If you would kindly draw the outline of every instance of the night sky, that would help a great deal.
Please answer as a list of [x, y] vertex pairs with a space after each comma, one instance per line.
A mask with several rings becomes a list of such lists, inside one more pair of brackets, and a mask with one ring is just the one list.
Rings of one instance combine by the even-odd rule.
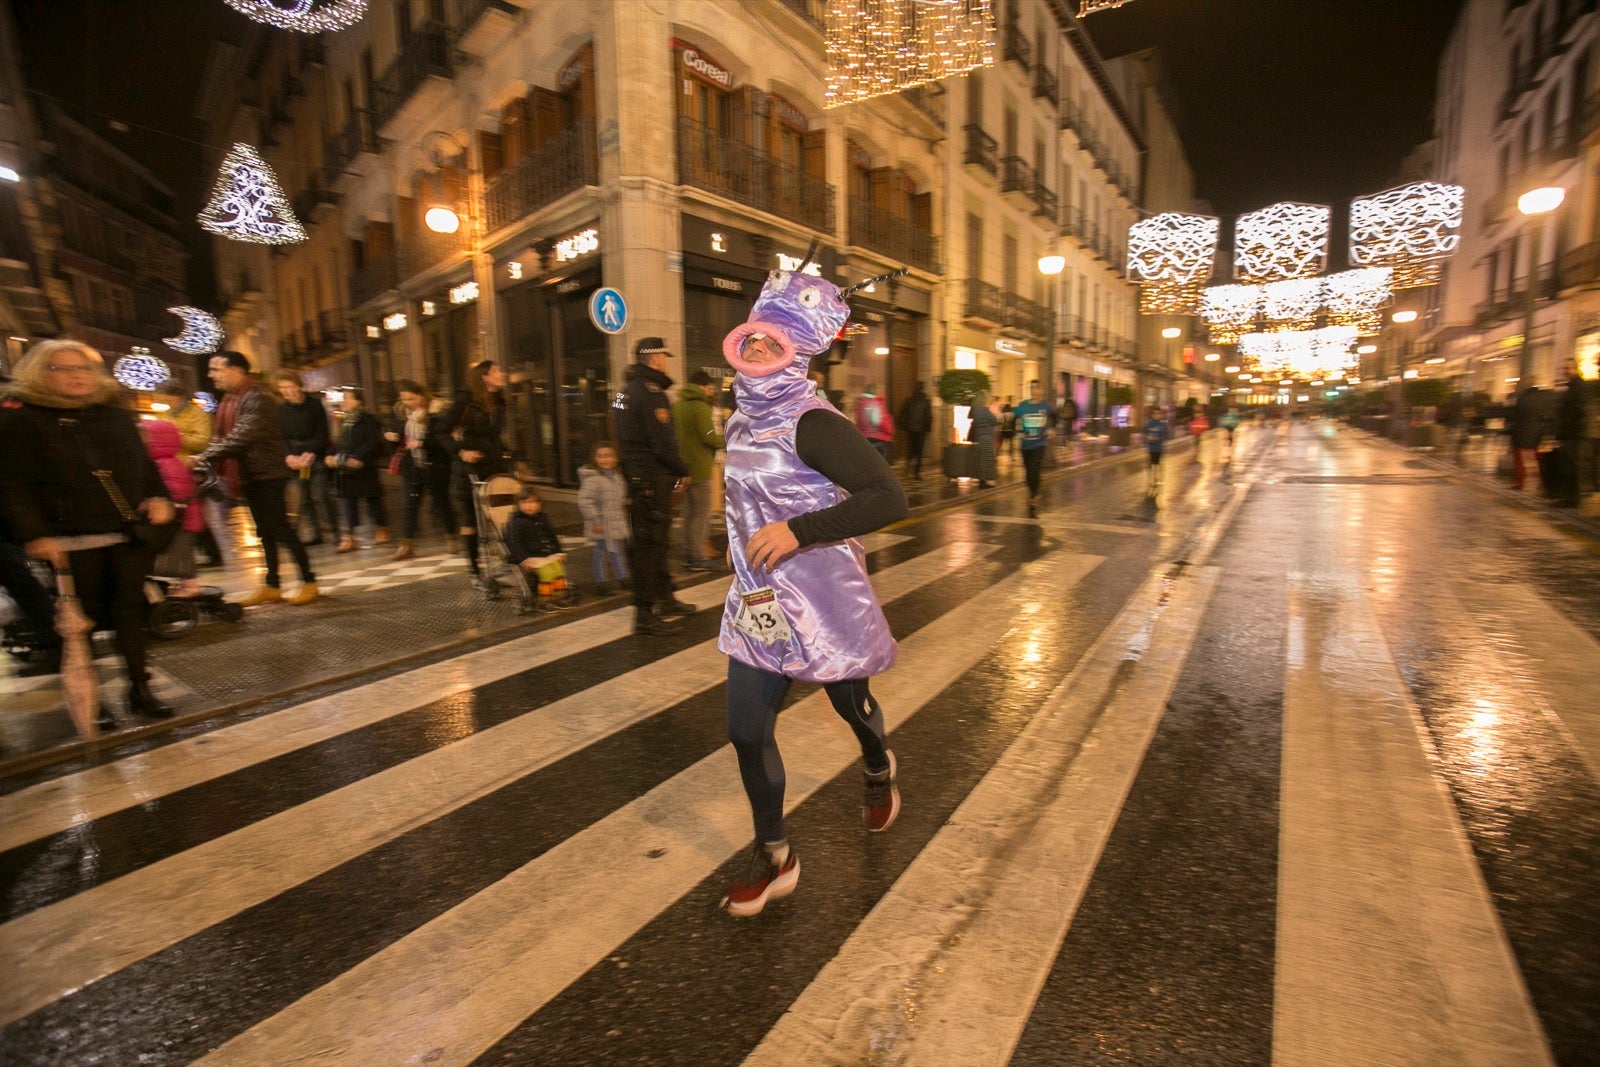
[[[1135, 0], [1121, 8], [1092, 14], [1084, 22], [1105, 57], [1157, 46], [1163, 54], [1174, 99], [1169, 103], [1195, 170], [1199, 196], [1225, 217], [1285, 199], [1335, 204], [1392, 186], [1402, 158], [1429, 134], [1438, 60], [1462, 0]], [[200, 231], [190, 224], [212, 183], [197, 143], [205, 132], [193, 115], [208, 43], [221, 36], [238, 38], [249, 23], [220, 0], [13, 0], [29, 87], [65, 101], [69, 112], [151, 169], [178, 195], [179, 223], [195, 237], [191, 298], [206, 301], [212, 289]], [[114, 119], [130, 125], [125, 133], [108, 124]]]
[[1123, 7], [1091, 14], [1083, 20], [1102, 55], [1109, 58], [1156, 46], [1162, 55], [1174, 99], [1168, 103], [1195, 172], [1198, 195], [1224, 218], [1284, 200], [1332, 204], [1394, 186], [1402, 158], [1431, 135], [1431, 115], [1439, 60], [1462, 0], [1134, 0]]

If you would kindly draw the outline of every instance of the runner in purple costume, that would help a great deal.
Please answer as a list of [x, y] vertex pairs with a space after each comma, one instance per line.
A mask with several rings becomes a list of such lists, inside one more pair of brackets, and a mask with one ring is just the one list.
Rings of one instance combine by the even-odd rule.
[[727, 422], [726, 515], [735, 578], [726, 605], [718, 648], [729, 655], [728, 722], [756, 829], [756, 845], [722, 905], [735, 915], [749, 916], [796, 888], [800, 865], [783, 829], [784, 769], [774, 736], [778, 712], [792, 680], [823, 684], [836, 711], [856, 733], [866, 766], [865, 823], [874, 832], [885, 830], [899, 814], [895, 758], [885, 746], [883, 713], [869, 690], [869, 679], [894, 664], [897, 647], [866, 574], [863, 551], [856, 538], [906, 515], [905, 493], [880, 455], [844, 416], [818, 396], [807, 376], [811, 356], [826, 350], [850, 315], [838, 286], [803, 273], [775, 272], [766, 283], [746, 323], [734, 329], [724, 343], [724, 355], [737, 372], [738, 412]]

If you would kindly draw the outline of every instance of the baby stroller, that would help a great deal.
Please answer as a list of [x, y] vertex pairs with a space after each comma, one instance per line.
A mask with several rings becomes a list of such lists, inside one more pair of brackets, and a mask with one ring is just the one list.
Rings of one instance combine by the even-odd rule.
[[495, 474], [486, 479], [472, 478], [472, 484], [483, 569], [490, 588], [490, 599], [498, 599], [498, 589], [506, 584], [499, 576], [508, 572], [512, 576], [510, 580], [522, 603], [527, 603], [533, 595], [525, 574], [520, 569], [510, 564], [504, 538], [505, 528], [521, 494], [522, 486], [517, 478], [508, 474]]
[[150, 605], [147, 628], [152, 635], [163, 640], [175, 640], [191, 632], [201, 620], [207, 618], [233, 623], [241, 622], [245, 611], [241, 605], [225, 601], [223, 590], [216, 586], [208, 585], [202, 587], [202, 592], [195, 596], [179, 598], [168, 595], [181, 583], [176, 579], [150, 575], [146, 580], [146, 598]]

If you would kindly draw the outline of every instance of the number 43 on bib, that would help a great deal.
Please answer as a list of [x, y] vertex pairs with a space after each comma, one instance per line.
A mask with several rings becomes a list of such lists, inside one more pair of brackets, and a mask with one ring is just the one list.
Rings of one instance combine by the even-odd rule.
[[769, 586], [740, 594], [741, 604], [734, 621], [735, 628], [763, 643], [777, 643], [789, 640], [792, 635], [786, 617], [778, 603], [775, 593]]

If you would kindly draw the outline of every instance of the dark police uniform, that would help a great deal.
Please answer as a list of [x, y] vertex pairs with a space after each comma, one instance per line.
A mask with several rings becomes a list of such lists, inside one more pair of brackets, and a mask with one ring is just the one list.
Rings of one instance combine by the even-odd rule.
[[[680, 455], [671, 415], [668, 392], [674, 381], [642, 362], [635, 365], [624, 393], [624, 406], [617, 421], [622, 470], [629, 484], [632, 531], [630, 561], [633, 573], [635, 609], [648, 613], [674, 600], [674, 590], [668, 568], [670, 530], [675, 483], [690, 473]], [[636, 348], [636, 355], [645, 358], [666, 350], [661, 338], [644, 338]]]

